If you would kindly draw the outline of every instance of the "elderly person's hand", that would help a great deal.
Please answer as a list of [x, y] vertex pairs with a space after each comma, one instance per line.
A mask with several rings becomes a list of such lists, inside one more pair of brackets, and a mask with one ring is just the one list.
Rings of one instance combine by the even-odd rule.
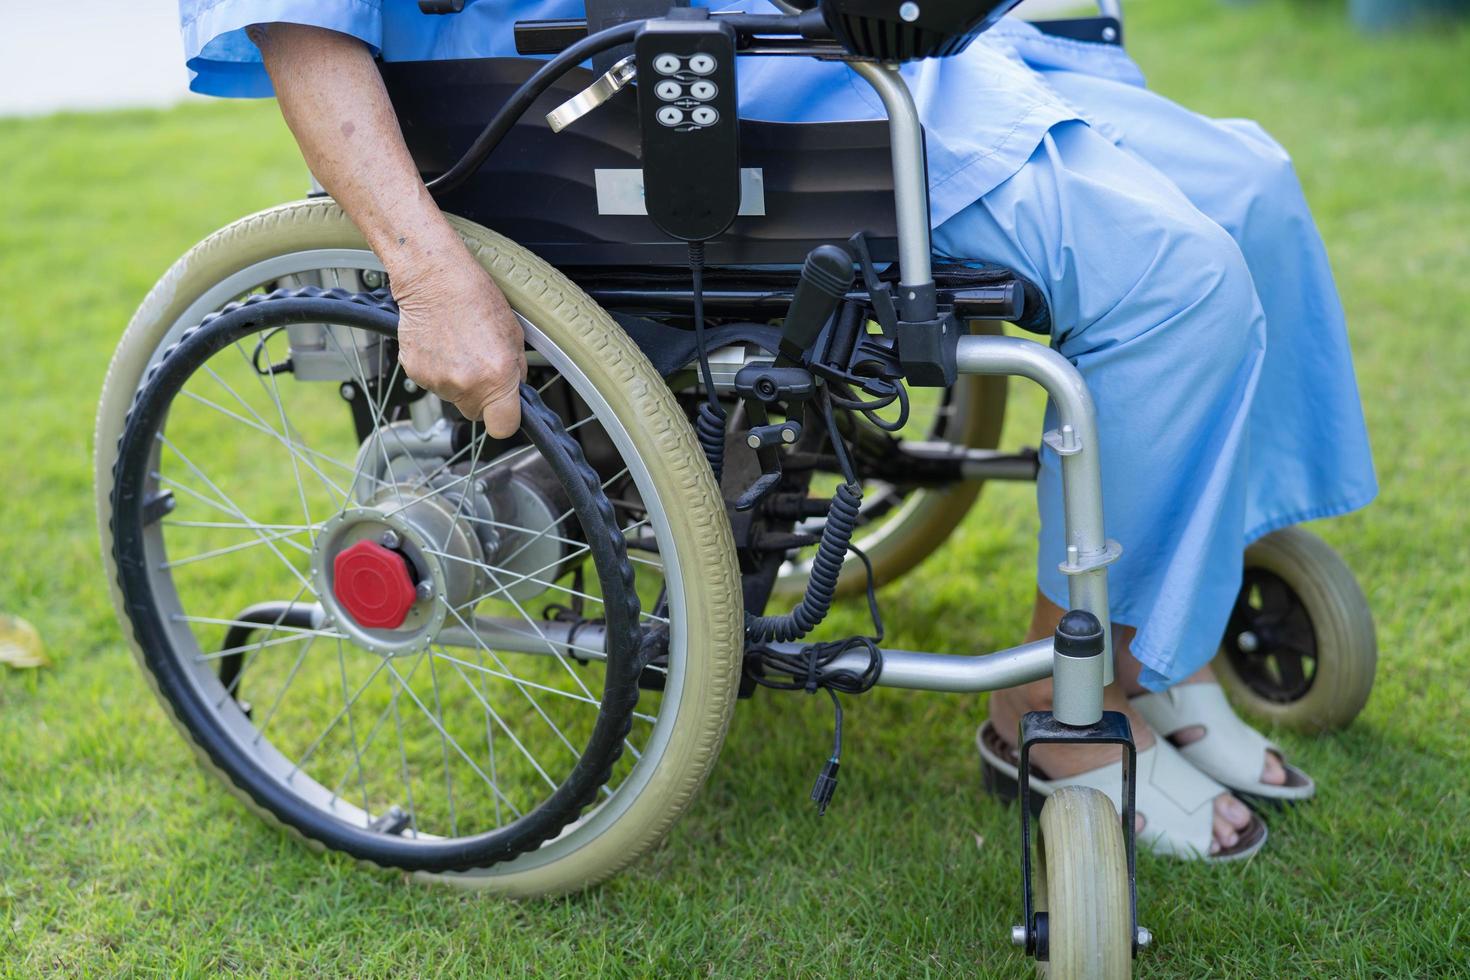
[[498, 438], [512, 435], [519, 426], [519, 385], [526, 373], [522, 330], [506, 299], [487, 273], [467, 253], [462, 257], [393, 278], [393, 291], [400, 308], [399, 361], [409, 377], [456, 406], [469, 419], [482, 419], [489, 434]]
[[389, 274], [400, 311], [400, 363], [411, 379], [453, 404], [469, 418], [482, 420], [491, 436], [508, 437], [519, 428], [519, 384], [526, 371], [521, 327], [501, 291], [473, 258], [428, 193], [407, 150], [392, 107], [368, 48], [352, 37], [325, 29], [284, 23], [254, 25], [248, 34], [260, 49], [284, 115], [312, 171], [361, 230]]

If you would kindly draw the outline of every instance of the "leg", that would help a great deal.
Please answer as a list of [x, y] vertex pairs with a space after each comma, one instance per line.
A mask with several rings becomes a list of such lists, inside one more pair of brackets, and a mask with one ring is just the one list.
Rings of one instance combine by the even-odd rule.
[[[1235, 582], [1208, 574], [1221, 553], [1238, 570], [1244, 492], [1237, 470], [1244, 442], [1244, 424], [1264, 343], [1260, 311], [1245, 263], [1230, 238], [1157, 174], [1081, 125], [1067, 124], [1053, 131], [1022, 172], [936, 232], [936, 246], [953, 256], [980, 255], [1010, 264], [1046, 289], [1054, 314], [1056, 346], [1080, 368], [1098, 400], [1106, 519], [1109, 532], [1124, 542], [1125, 554], [1110, 574], [1115, 622], [1145, 623], [1157, 636], [1155, 650], [1179, 651], [1183, 637], [1196, 637], [1191, 658], [1207, 661], [1234, 596]], [[1054, 629], [1066, 591], [1056, 567], [1062, 550], [1058, 459], [1047, 450], [1039, 487], [1043, 524], [1039, 577], [1049, 598], [1039, 601], [1030, 636], [1040, 639]], [[1116, 748], [1037, 747], [1037, 764], [1057, 777], [1087, 770], [1117, 759]], [[1023, 711], [1049, 706], [1050, 684], [1044, 682], [992, 696], [992, 716], [998, 731], [1009, 734]], [[1225, 793], [1216, 802], [1216, 844], [1229, 847], [1250, 818], [1243, 805]], [[1128, 709], [1124, 692], [1115, 685], [1105, 694], [1105, 707], [1130, 713], [1141, 750], [1153, 743], [1147, 725]], [[1138, 654], [1137, 630], [1121, 626], [1113, 637], [1119, 655]], [[1155, 652], [1150, 665], [1157, 670], [1190, 672]]]
[[[1138, 666], [1129, 653], [1129, 644], [1136, 631], [1133, 627], [1114, 623], [1113, 644], [1119, 680], [1104, 690], [1104, 709], [1126, 713], [1134, 732], [1136, 748], [1141, 752], [1153, 744], [1155, 736], [1146, 723], [1129, 705], [1122, 671], [1130, 668], [1136, 680]], [[1030, 751], [1035, 764], [1051, 776], [1060, 777], [1080, 773], [1119, 761], [1122, 749], [1101, 745], [1089, 746], [1037, 745]], [[1009, 740], [1018, 727], [1021, 715], [1032, 710], [1048, 710], [1051, 706], [1051, 681], [1043, 681], [993, 693], [989, 701], [989, 715], [997, 730]], [[1216, 799], [1213, 832], [1217, 847], [1226, 848], [1233, 846], [1252, 818], [1249, 809], [1235, 797], [1225, 794]], [[1039, 640], [1052, 635], [1065, 610], [1038, 593], [1026, 641]], [[1145, 826], [1146, 813], [1140, 811], [1134, 823], [1140, 832]]]
[[1251, 410], [1251, 435], [1247, 456], [1247, 472], [1270, 476], [1248, 480], [1244, 545], [1278, 527], [1360, 508], [1376, 495], [1376, 483], [1348, 345], [1345, 319], [1322, 242], [1287, 152], [1255, 123], [1242, 119], [1216, 120], [1191, 112], [1146, 89], [1075, 71], [1046, 71], [1047, 82], [1091, 118], [1107, 121], [1120, 149], [1165, 175], [1201, 212], [1224, 229], [1238, 245], [1255, 282], [1265, 317], [1267, 342], [1256, 399]]
[[[979, 255], [1011, 265], [1044, 289], [1054, 314], [1053, 345], [1078, 367], [1097, 401], [1106, 527], [1124, 546], [1123, 558], [1108, 570], [1113, 619], [1140, 627], [1130, 646], [1152, 687], [1188, 676], [1211, 658], [1237, 590], [1246, 508], [1245, 456], [1249, 440], [1248, 420], [1265, 346], [1264, 322], [1244, 259], [1228, 234], [1192, 206], [1164, 177], [1078, 122], [1055, 127], [1022, 171], [935, 231], [935, 243], [947, 255]], [[1064, 555], [1059, 460], [1050, 447], [1044, 449], [1037, 491], [1042, 522], [1037, 581], [1050, 601], [1066, 603], [1066, 586], [1057, 564]]]

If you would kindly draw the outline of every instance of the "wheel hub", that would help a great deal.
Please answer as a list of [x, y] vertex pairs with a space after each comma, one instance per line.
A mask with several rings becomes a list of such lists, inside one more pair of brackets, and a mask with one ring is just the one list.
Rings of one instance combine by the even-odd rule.
[[341, 606], [362, 626], [371, 628], [396, 629], [402, 625], [417, 596], [407, 559], [375, 541], [361, 540], [337, 554], [333, 562], [334, 592]]
[[365, 648], [386, 656], [408, 655], [426, 649], [452, 614], [469, 619], [474, 599], [486, 590], [482, 572], [484, 556], [480, 541], [445, 495], [425, 496], [423, 488], [389, 486], [366, 506], [347, 509], [326, 523], [313, 546], [312, 581], [327, 616], [337, 629]]

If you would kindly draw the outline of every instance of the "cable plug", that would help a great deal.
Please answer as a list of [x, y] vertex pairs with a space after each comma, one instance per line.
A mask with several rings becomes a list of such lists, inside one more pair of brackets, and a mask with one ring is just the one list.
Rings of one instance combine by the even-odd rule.
[[837, 757], [831, 757], [826, 763], [815, 781], [810, 797], [817, 805], [820, 817], [824, 814], [836, 790], [838, 773], [840, 765]]

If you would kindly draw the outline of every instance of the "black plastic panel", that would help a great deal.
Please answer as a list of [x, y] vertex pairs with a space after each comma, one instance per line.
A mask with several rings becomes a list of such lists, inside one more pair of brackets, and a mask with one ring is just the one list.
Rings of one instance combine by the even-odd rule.
[[[635, 266], [684, 265], [687, 247], [664, 236], [645, 215], [599, 215], [594, 174], [597, 168], [640, 169], [635, 93], [626, 90], [558, 135], [551, 133], [543, 114], [593, 81], [592, 73], [578, 68], [564, 76], [511, 133], [472, 180], [442, 200], [444, 208], [497, 230], [560, 266]], [[707, 260], [710, 265], [800, 263], [817, 244], [844, 241], [859, 229], [871, 232], [875, 261], [893, 260], [894, 212], [887, 126], [883, 121], [791, 124], [741, 120], [741, 166], [762, 170], [766, 215], [739, 216], [727, 232], [707, 245]], [[528, 58], [383, 63], [380, 67], [413, 157], [427, 178], [446, 171], [474, 139], [495, 108], [542, 63]]]

